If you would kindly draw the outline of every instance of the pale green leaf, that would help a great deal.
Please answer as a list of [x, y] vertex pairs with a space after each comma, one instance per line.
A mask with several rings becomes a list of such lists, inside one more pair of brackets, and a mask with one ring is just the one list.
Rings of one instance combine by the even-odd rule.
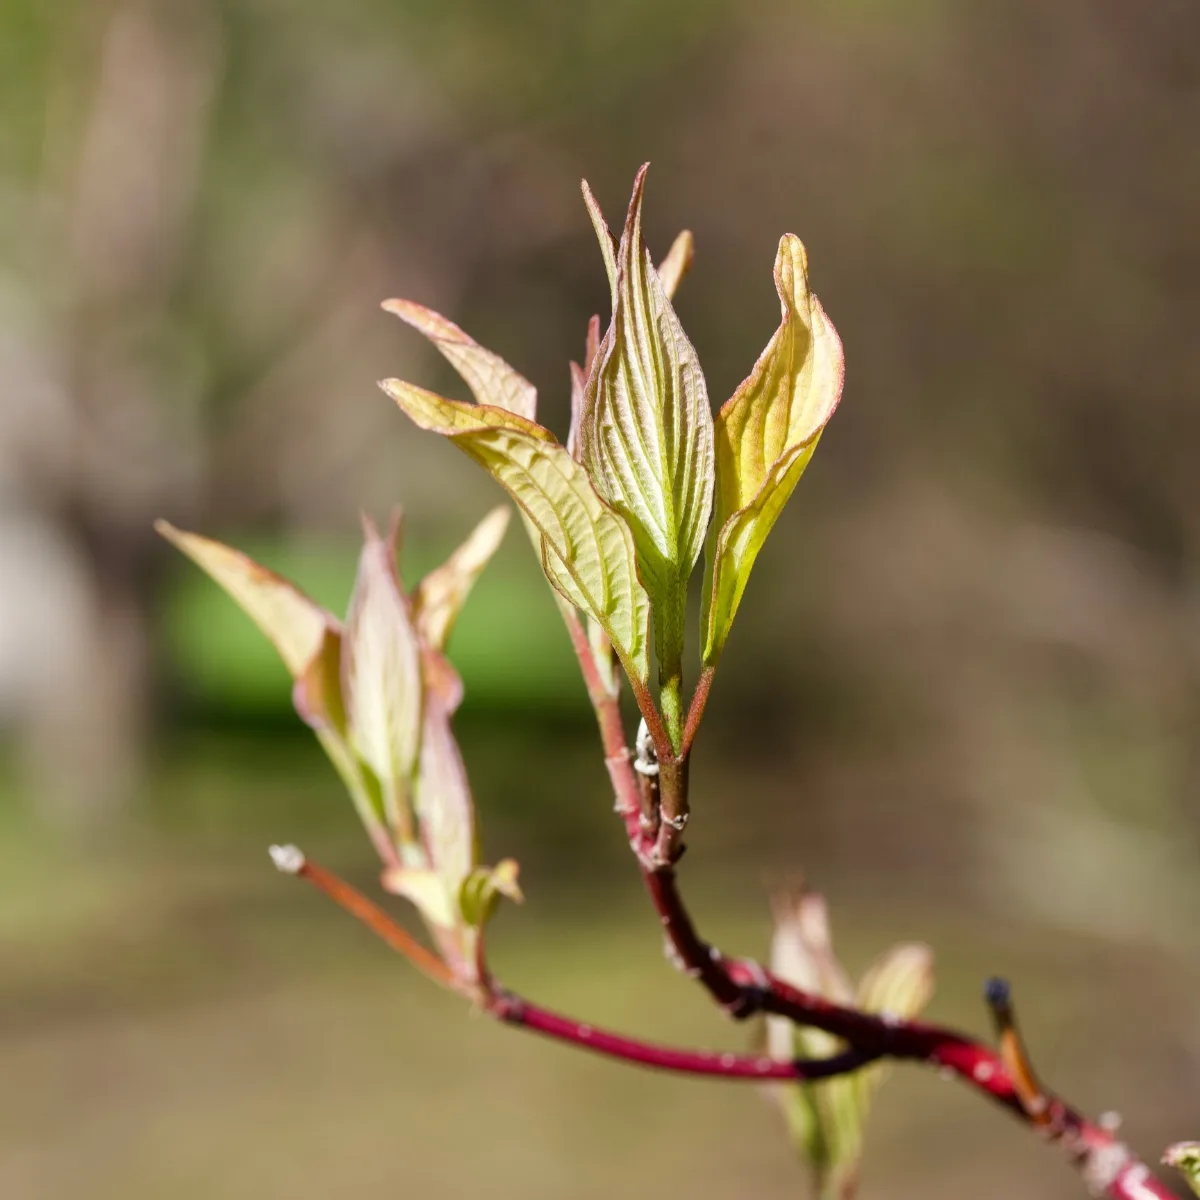
[[422, 579], [413, 596], [414, 619], [419, 636], [427, 644], [438, 650], [444, 649], [457, 618], [476, 580], [499, 546], [508, 526], [510, 510], [499, 506], [486, 516], [464, 542], [445, 562]]
[[294, 679], [301, 676], [321, 649], [328, 630], [339, 630], [338, 620], [288, 581], [238, 551], [211, 539], [177, 529], [163, 520], [155, 523], [156, 530], [210, 575], [240, 606], [273, 644]]
[[1163, 1156], [1163, 1162], [1179, 1170], [1183, 1175], [1192, 1191], [1200, 1197], [1200, 1142], [1180, 1142], [1168, 1147]]
[[757, 554], [812, 456], [819, 436], [840, 400], [844, 373], [843, 352], [837, 333], [808, 285], [806, 252], [800, 240], [790, 233], [781, 239], [773, 273], [782, 308], [782, 321], [749, 375], [717, 415], [715, 427], [716, 494], [702, 606], [703, 660], [709, 666], [719, 659]]
[[648, 678], [649, 598], [638, 577], [631, 534], [625, 523], [598, 495], [581, 466], [543, 428], [500, 409], [452, 401], [395, 379], [380, 384], [418, 426], [446, 436], [489, 471], [514, 499], [545, 541], [544, 561], [552, 561], [546, 575], [568, 601], [593, 616], [604, 627], [630, 674], [644, 681]]
[[400, 587], [395, 560], [395, 531], [386, 541], [369, 521], [364, 522], [365, 539], [343, 640], [341, 670], [349, 736], [353, 748], [382, 786], [388, 817], [397, 832], [407, 829], [407, 806], [421, 738], [422, 686], [420, 647], [407, 600]]
[[537, 396], [535, 387], [500, 357], [477, 343], [457, 325], [434, 311], [411, 301], [395, 299], [383, 302], [382, 308], [403, 320], [429, 338], [462, 377], [479, 403], [501, 408], [531, 420], [536, 418]]
[[642, 230], [643, 166], [636, 179], [618, 255], [613, 317], [588, 380], [581, 430], [582, 458], [598, 491], [625, 518], [634, 534], [640, 570], [655, 600], [657, 624], [675, 639], [691, 570], [700, 552], [711, 509], [713, 480], [713, 424], [702, 370], [646, 250]]

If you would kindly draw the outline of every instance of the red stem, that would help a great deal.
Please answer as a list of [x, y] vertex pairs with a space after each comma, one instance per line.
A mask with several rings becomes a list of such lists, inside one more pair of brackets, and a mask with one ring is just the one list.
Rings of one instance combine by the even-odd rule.
[[819, 1060], [778, 1061], [765, 1055], [744, 1055], [706, 1050], [681, 1049], [642, 1041], [597, 1028], [543, 1008], [513, 994], [497, 989], [484, 1007], [499, 1020], [610, 1058], [653, 1069], [733, 1080], [811, 1081], [848, 1073], [872, 1061], [874, 1056], [854, 1051]]

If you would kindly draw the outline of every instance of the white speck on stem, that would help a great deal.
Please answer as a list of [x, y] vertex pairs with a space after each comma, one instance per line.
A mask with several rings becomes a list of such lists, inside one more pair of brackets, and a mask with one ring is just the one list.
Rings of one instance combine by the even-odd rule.
[[273, 863], [280, 872], [291, 875], [296, 875], [304, 868], [306, 861], [304, 854], [295, 845], [288, 844], [284, 845], [271, 845], [268, 850]]
[[725, 1053], [720, 1056], [721, 1066], [726, 1069], [732, 1068], [736, 1062], [736, 1056], [731, 1053]]
[[993, 1078], [995, 1071], [993, 1064], [986, 1061], [978, 1063], [974, 1069], [973, 1074], [976, 1081], [980, 1083], [987, 1083]]

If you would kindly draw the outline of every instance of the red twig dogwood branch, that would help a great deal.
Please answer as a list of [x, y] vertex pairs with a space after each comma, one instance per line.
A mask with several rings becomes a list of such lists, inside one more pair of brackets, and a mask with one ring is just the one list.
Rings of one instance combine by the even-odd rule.
[[[1091, 1121], [1038, 1084], [1016, 1031], [1006, 985], [992, 980], [987, 995], [1000, 1032], [1001, 1052], [952, 1029], [870, 1013], [837, 1004], [791, 985], [751, 959], [729, 959], [700, 936], [681, 896], [674, 863], [662, 860], [652, 827], [631, 817], [634, 807], [630, 797], [640, 794], [630, 751], [626, 745], [616, 698], [589, 688], [621, 814], [646, 887], [663, 928], [670, 957], [678, 968], [702, 985], [721, 1009], [738, 1021], [763, 1013], [828, 1032], [846, 1042], [849, 1054], [925, 1063], [948, 1073], [1000, 1105], [1062, 1147], [1094, 1193], [1106, 1193], [1116, 1200], [1174, 1200], [1174, 1194], [1110, 1129]], [[691, 704], [684, 743], [689, 749], [711, 687], [712, 672], [705, 673]], [[595, 672], [584, 638], [572, 636], [586, 676]], [[675, 774], [686, 787], [686, 770]]]

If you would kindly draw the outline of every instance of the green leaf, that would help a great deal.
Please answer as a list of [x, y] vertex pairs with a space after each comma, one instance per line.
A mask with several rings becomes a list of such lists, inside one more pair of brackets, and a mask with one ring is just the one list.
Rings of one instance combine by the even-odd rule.
[[1163, 1162], [1179, 1170], [1183, 1175], [1193, 1192], [1200, 1196], [1200, 1142], [1180, 1142], [1168, 1147], [1163, 1156]]
[[551, 584], [572, 604], [594, 617], [604, 627], [630, 675], [645, 681], [649, 674], [648, 645], [649, 598], [638, 576], [631, 534], [625, 523], [599, 496], [582, 468], [544, 428], [501, 409], [452, 401], [398, 380], [386, 380], [380, 385], [419, 427], [443, 434], [488, 470], [510, 494], [544, 539], [543, 564]]
[[808, 285], [806, 252], [799, 239], [789, 233], [781, 239], [773, 273], [782, 308], [782, 321], [751, 372], [719, 412], [715, 424], [716, 491], [714, 520], [707, 551], [707, 568], [702, 604], [703, 661], [713, 666], [722, 651], [756, 557], [812, 455], [820, 435], [840, 400], [845, 372], [840, 338]]
[[382, 303], [384, 310], [392, 313], [429, 338], [462, 377], [479, 403], [505, 409], [532, 421], [536, 418], [537, 394], [535, 387], [499, 356], [479, 345], [457, 325], [434, 311], [412, 301], [393, 299]]
[[484, 518], [466, 540], [445, 562], [422, 579], [413, 597], [414, 620], [420, 639], [438, 651], [444, 649], [457, 618], [476, 580], [499, 546], [505, 534], [510, 517], [510, 510], [503, 506], [495, 509]]
[[421, 650], [408, 604], [400, 585], [396, 568], [396, 539], [399, 529], [395, 525], [385, 541], [371, 522], [364, 521], [365, 538], [342, 646], [341, 676], [350, 742], [357, 754], [374, 774], [382, 789], [386, 811], [394, 832], [406, 838], [410, 830], [409, 799], [421, 738], [422, 712]]
[[588, 379], [581, 429], [582, 459], [599, 493], [625, 518], [633, 532], [640, 571], [654, 601], [661, 659], [664, 639], [681, 642], [687, 579], [700, 552], [711, 511], [713, 479], [713, 426], [704, 379], [696, 354], [681, 326], [644, 244], [641, 216], [645, 166], [637, 175], [617, 258], [613, 316]]

